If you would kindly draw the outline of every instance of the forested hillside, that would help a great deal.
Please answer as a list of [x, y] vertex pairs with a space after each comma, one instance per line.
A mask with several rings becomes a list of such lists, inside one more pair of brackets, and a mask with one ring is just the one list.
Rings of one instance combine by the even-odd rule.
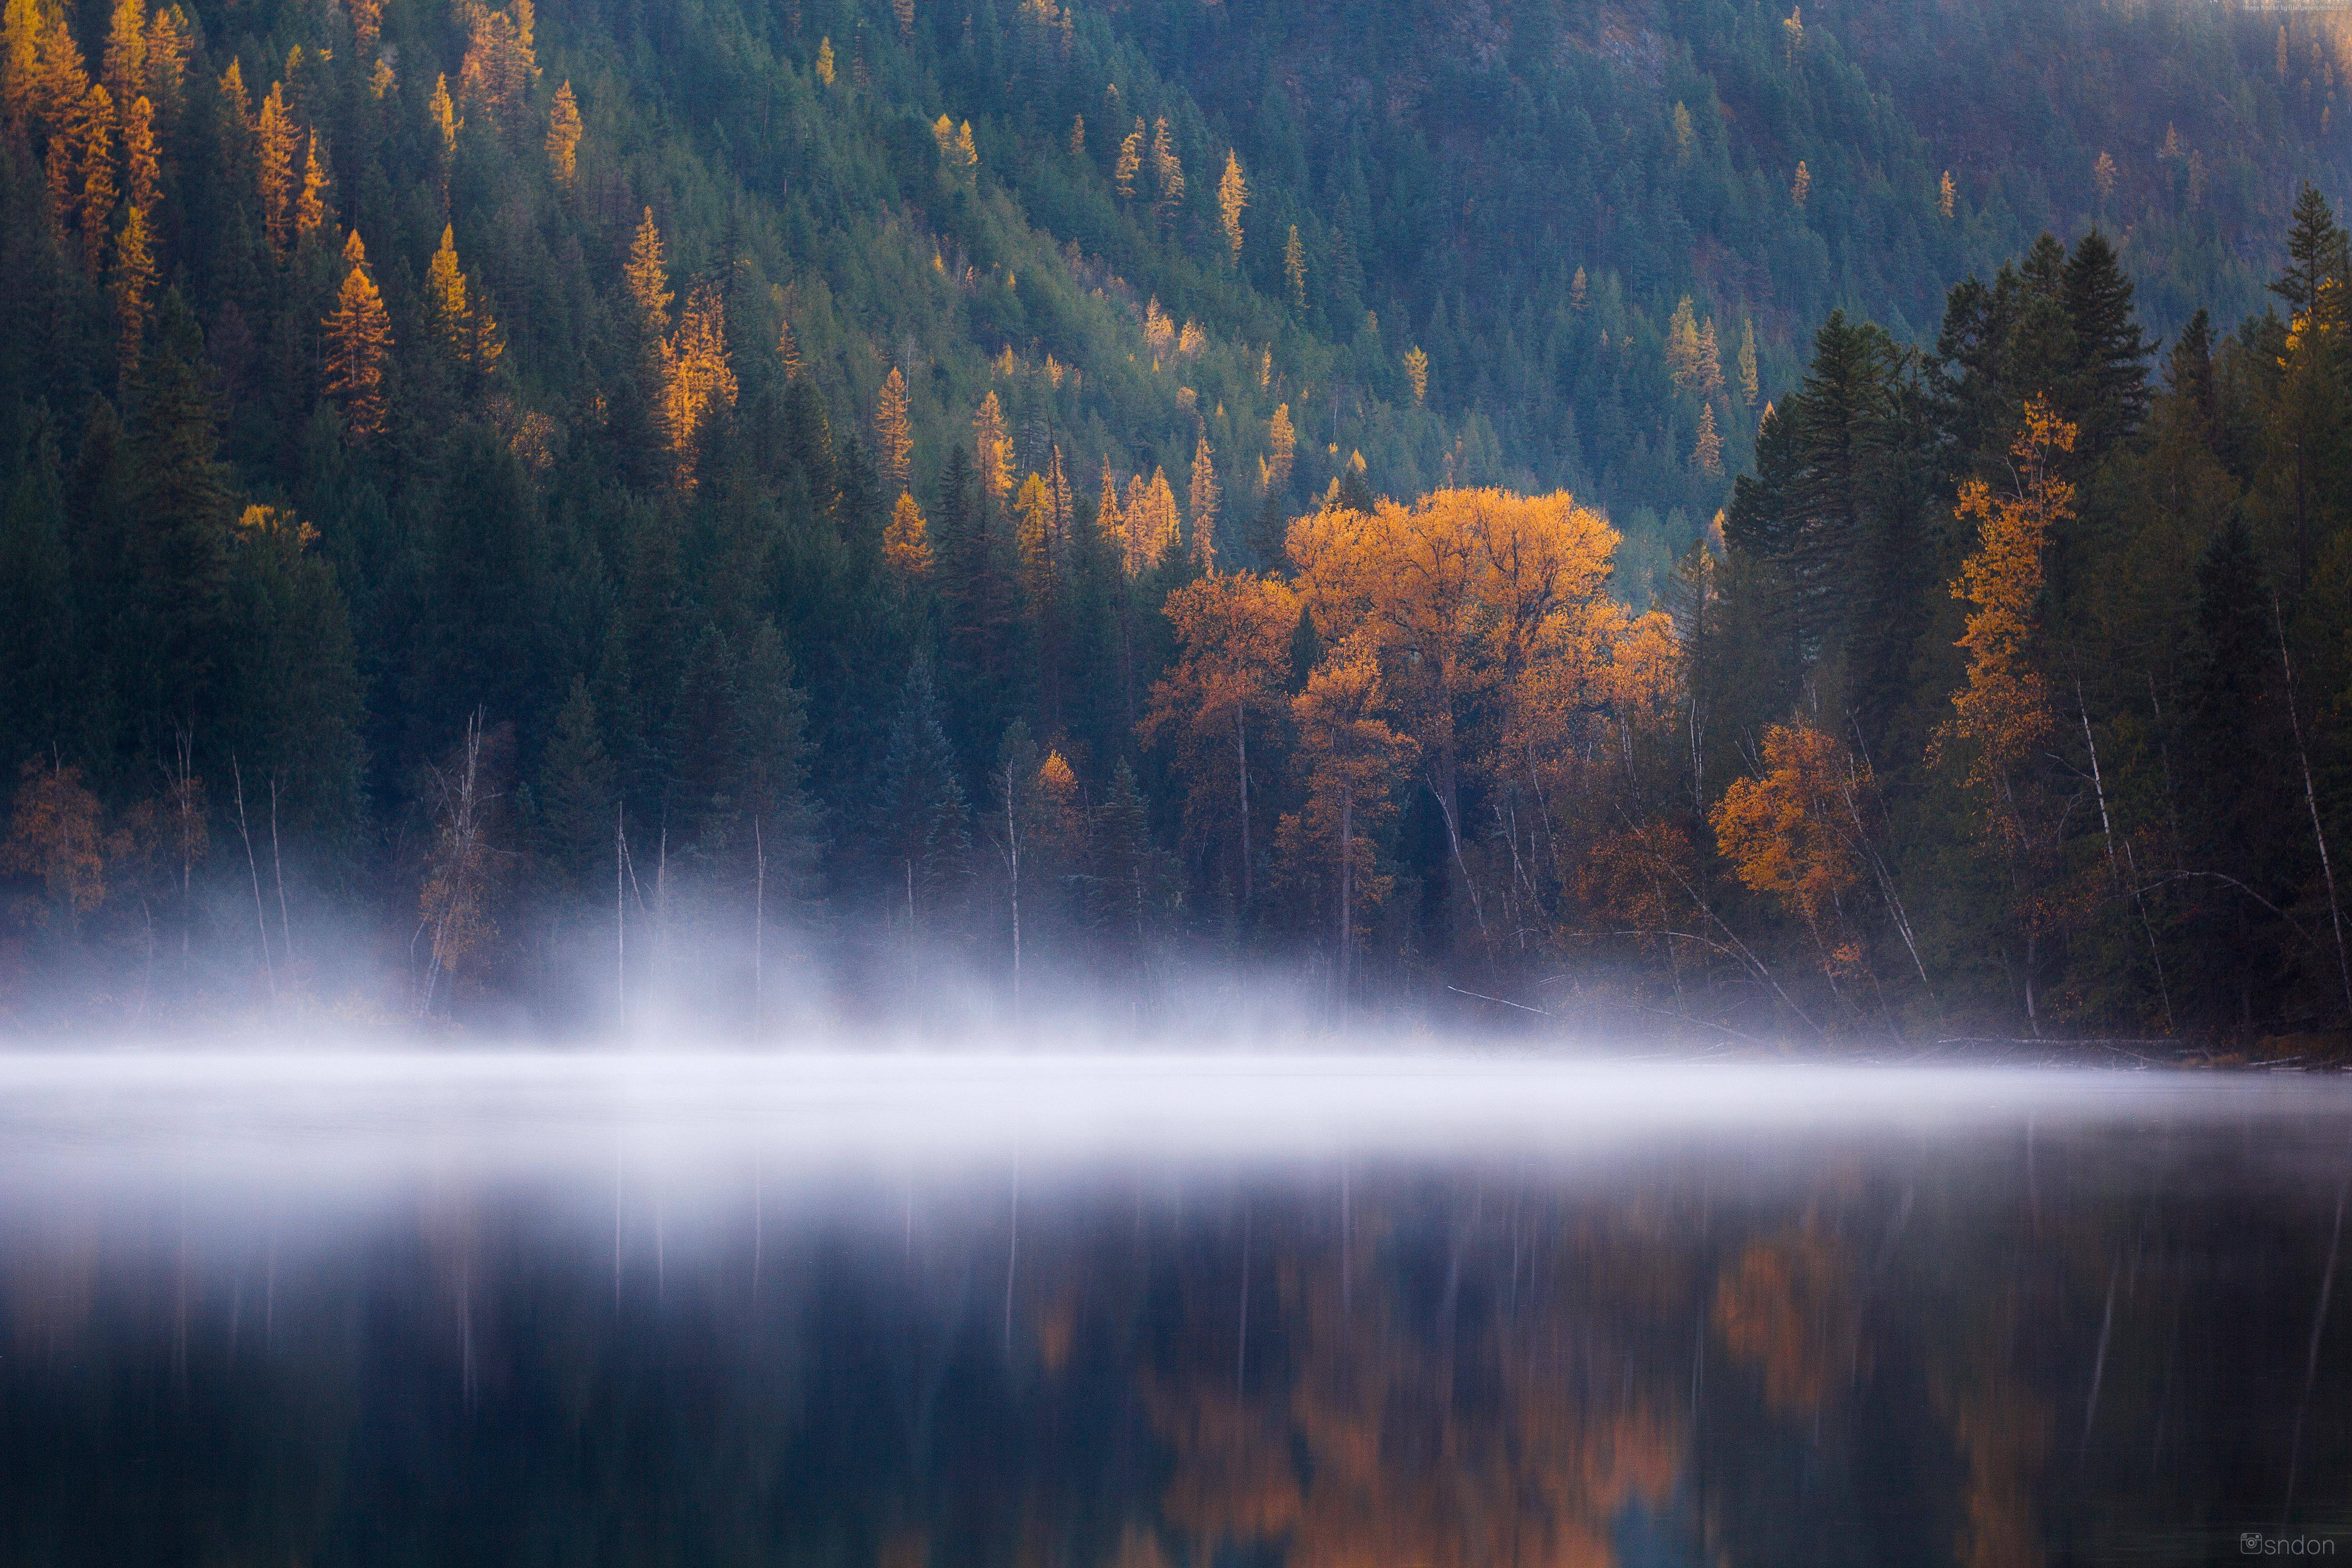
[[[0, 1002], [16, 1017], [206, 1018], [269, 1000], [377, 1016], [609, 1017], [636, 986], [738, 1025], [896, 992], [926, 962], [1013, 997], [1021, 973], [1108, 952], [1153, 1005], [1181, 961], [1271, 963], [1331, 1002], [1469, 990], [1598, 1017], [1660, 1010], [1708, 1029], [2242, 1031], [2332, 1018], [2351, 1002], [2326, 852], [2352, 786], [2341, 761], [2342, 248], [2315, 194], [2346, 190], [2352, 147], [2332, 110], [2347, 44], [2326, 14], [2186, 6], [1470, 8], [1213, 4], [735, 6], [346, 0], [319, 5], [7, 3], [0, 72], [0, 756], [13, 783]], [[2032, 580], [1993, 534], [2031, 514]]]

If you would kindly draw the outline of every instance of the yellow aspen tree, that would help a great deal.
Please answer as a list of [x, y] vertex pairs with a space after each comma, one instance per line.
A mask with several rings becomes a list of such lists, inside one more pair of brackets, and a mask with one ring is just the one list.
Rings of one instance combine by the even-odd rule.
[[148, 93], [147, 56], [147, 18], [143, 0], [114, 0], [103, 57], [102, 79], [116, 102], [126, 105]]
[[1743, 405], [1753, 408], [1758, 402], [1760, 393], [1759, 370], [1752, 319], [1743, 321], [1742, 340], [1738, 358], [1738, 374]]
[[149, 215], [151, 240], [152, 213], [160, 192], [160, 157], [153, 126], [154, 111], [151, 100], [143, 96], [131, 100], [122, 118], [125, 196], [130, 206], [144, 210]]
[[669, 307], [674, 297], [668, 286], [663, 242], [648, 205], [633, 239], [625, 274], [627, 289], [648, 339], [657, 342], [667, 338], [670, 326]]
[[1141, 167], [1146, 136], [1144, 122], [1138, 116], [1133, 130], [1123, 139], [1114, 167], [1114, 184], [1118, 195], [1124, 199], [1133, 199], [1136, 194], [1135, 183]]
[[[106, 899], [105, 869], [108, 859], [123, 854], [131, 847], [125, 836], [104, 830], [102, 804], [81, 783], [78, 767], [32, 759], [25, 763], [14, 802], [8, 836], [0, 842], [0, 870], [39, 879], [70, 935], [81, 917], [96, 910]], [[34, 919], [45, 923], [49, 912], [35, 907]]]
[[975, 463], [983, 490], [992, 501], [1002, 503], [1013, 489], [1012, 442], [998, 396], [992, 390], [986, 394], [976, 410], [972, 421]]
[[739, 386], [732, 371], [725, 339], [723, 303], [716, 289], [706, 282], [694, 289], [682, 314], [675, 339], [663, 346], [663, 423], [673, 452], [676, 482], [681, 489], [691, 489], [702, 436], [715, 413], [734, 407]]
[[1875, 809], [1867, 805], [1877, 789], [1867, 763], [1832, 736], [1812, 728], [1773, 725], [1765, 731], [1760, 773], [1734, 780], [1708, 816], [1720, 851], [1744, 886], [1772, 897], [1802, 920], [1814, 939], [1831, 984], [1861, 966], [1861, 946], [1851, 935], [1848, 910], [1864, 888], [1868, 868], [1865, 833]]
[[350, 268], [339, 292], [337, 308], [324, 321], [327, 342], [327, 390], [344, 408], [348, 438], [363, 445], [383, 431], [387, 412], [383, 385], [383, 367], [393, 342], [388, 316], [370, 273], [362, 243], [355, 229], [345, 245], [343, 256]]
[[1703, 404], [1692, 458], [1693, 466], [1706, 478], [1718, 478], [1722, 472], [1722, 442], [1711, 404]]
[[911, 583], [927, 577], [933, 568], [934, 557], [929, 539], [927, 522], [910, 493], [901, 491], [883, 536], [883, 554], [886, 564], [903, 582]]
[[1306, 788], [1300, 812], [1284, 817], [1277, 830], [1277, 853], [1293, 882], [1310, 883], [1313, 867], [1330, 868], [1329, 893], [1335, 913], [1336, 977], [1343, 1007], [1349, 990], [1357, 914], [1384, 902], [1394, 879], [1377, 875], [1372, 837], [1396, 812], [1398, 785], [1407, 777], [1419, 751], [1413, 740], [1393, 729], [1377, 655], [1368, 641], [1344, 641], [1319, 662], [1289, 708], [1298, 736], [1298, 757]]
[[458, 124], [455, 106], [448, 90], [446, 73], [436, 75], [436, 85], [428, 105], [429, 115], [439, 134], [440, 151], [445, 162], [454, 155], [456, 139]]
[[1417, 345], [1408, 351], [1403, 359], [1404, 367], [1416, 405], [1426, 401], [1429, 361], [1426, 353]]
[[1286, 404], [1280, 404], [1270, 418], [1268, 431], [1268, 453], [1259, 460], [1260, 488], [1270, 494], [1279, 493], [1288, 485], [1295, 459], [1296, 436]]
[[1221, 226], [1226, 239], [1231, 260], [1237, 266], [1244, 243], [1243, 213], [1249, 202], [1251, 194], [1235, 151], [1229, 150], [1228, 160], [1219, 182], [1218, 195]]
[[835, 79], [835, 63], [834, 51], [828, 37], [821, 39], [820, 47], [815, 59], [814, 69], [819, 81], [828, 89], [833, 86]]
[[149, 214], [152, 204], [129, 203], [126, 220], [116, 245], [112, 294], [118, 320], [118, 363], [121, 386], [130, 387], [140, 362], [156, 276], [150, 233]]
[[576, 156], [583, 132], [583, 123], [572, 87], [567, 79], [558, 89], [551, 108], [545, 147], [553, 176], [559, 184], [569, 189], [576, 178]]
[[1791, 194], [1796, 205], [1801, 209], [1805, 206], [1810, 194], [1811, 179], [1807, 163], [1801, 159], [1797, 165], [1791, 186]]
[[874, 421], [882, 469], [894, 488], [906, 491], [910, 486], [913, 439], [906, 381], [899, 368], [894, 365], [885, 379], [877, 397]]
[[1948, 169], [1941, 176], [1937, 203], [1938, 215], [1948, 221], [1956, 215], [1957, 187], [1952, 173]]
[[1282, 579], [1245, 572], [1201, 577], [1174, 591], [1162, 608], [1174, 634], [1177, 654], [1152, 690], [1137, 734], [1148, 745], [1171, 744], [1186, 791], [1185, 817], [1189, 833], [1223, 839], [1226, 824], [1237, 825], [1237, 837], [1227, 841], [1239, 860], [1237, 882], [1245, 906], [1254, 900], [1253, 795], [1250, 758], [1252, 735], [1284, 707], [1289, 675], [1289, 643], [1297, 620], [1297, 599]]
[[1296, 309], [1303, 312], [1307, 307], [1307, 272], [1303, 247], [1297, 226], [1290, 226], [1285, 249], [1284, 268], [1286, 279], [1289, 285]]
[[85, 272], [97, 280], [104, 268], [111, 216], [118, 198], [112, 153], [114, 112], [110, 97], [102, 85], [93, 84], [85, 93], [72, 132], [82, 179], [78, 203]]
[[257, 126], [257, 176], [265, 227], [271, 248], [281, 257], [287, 252], [291, 234], [296, 190], [294, 165], [297, 134], [284, 100], [282, 82], [274, 82], [261, 107]]
[[316, 132], [310, 135], [306, 151], [304, 174], [295, 211], [295, 231], [298, 241], [305, 240], [322, 230], [326, 226], [328, 178], [320, 161]]

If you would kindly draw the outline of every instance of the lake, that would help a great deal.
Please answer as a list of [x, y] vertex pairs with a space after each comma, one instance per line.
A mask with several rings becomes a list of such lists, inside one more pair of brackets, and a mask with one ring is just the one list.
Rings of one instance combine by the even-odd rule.
[[2352, 1552], [2352, 1346], [2338, 1260], [2352, 1135], [2352, 1079], [2328, 1075], [1617, 1062], [1500, 1056], [520, 1053], [93, 1054], [0, 1057], [0, 1552], [9, 1563], [657, 1563], [1211, 1565], [2181, 1563]]

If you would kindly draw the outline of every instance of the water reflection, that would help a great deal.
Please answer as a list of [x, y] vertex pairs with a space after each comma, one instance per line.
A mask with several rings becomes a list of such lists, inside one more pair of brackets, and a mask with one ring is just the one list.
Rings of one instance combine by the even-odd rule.
[[1029, 1147], [952, 1161], [793, 1159], [790, 1138], [715, 1142], [702, 1159], [638, 1161], [607, 1140], [602, 1161], [377, 1160], [362, 1182], [325, 1181], [319, 1143], [231, 1163], [92, 1134], [73, 1156], [20, 1103], [0, 1205], [0, 1534], [11, 1563], [744, 1563], [1226, 1565], [2196, 1563], [2238, 1555], [2240, 1538], [2352, 1541], [2346, 1336], [2331, 1321], [2349, 1121], [2315, 1084], [2252, 1095], [2146, 1095], [2100, 1114], [2011, 1116], [1924, 1129], [1863, 1115], [1791, 1134], [1656, 1129], [1596, 1152], [1507, 1140], [1181, 1161], [1152, 1154], [1057, 1163]]

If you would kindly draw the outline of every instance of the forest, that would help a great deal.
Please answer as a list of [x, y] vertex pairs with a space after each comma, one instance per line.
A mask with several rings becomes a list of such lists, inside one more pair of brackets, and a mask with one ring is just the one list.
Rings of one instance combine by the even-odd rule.
[[1254, 987], [1323, 1022], [1427, 1017], [1719, 1042], [2055, 1037], [2230, 1044], [2352, 1026], [2340, 872], [2352, 817], [2352, 262], [2337, 217], [2352, 163], [2333, 105], [2352, 40], [2327, 12], [2011, 0], [1958, 15], [1882, 5], [1278, 8], [1236, 0], [950, 7], [461, 0], [6, 0], [0, 65], [0, 1023], [17, 1030], [291, 1018], [551, 1032], [668, 1021], [768, 1038], [824, 1020], [1003, 1024], [1076, 995], [1163, 1025]]

